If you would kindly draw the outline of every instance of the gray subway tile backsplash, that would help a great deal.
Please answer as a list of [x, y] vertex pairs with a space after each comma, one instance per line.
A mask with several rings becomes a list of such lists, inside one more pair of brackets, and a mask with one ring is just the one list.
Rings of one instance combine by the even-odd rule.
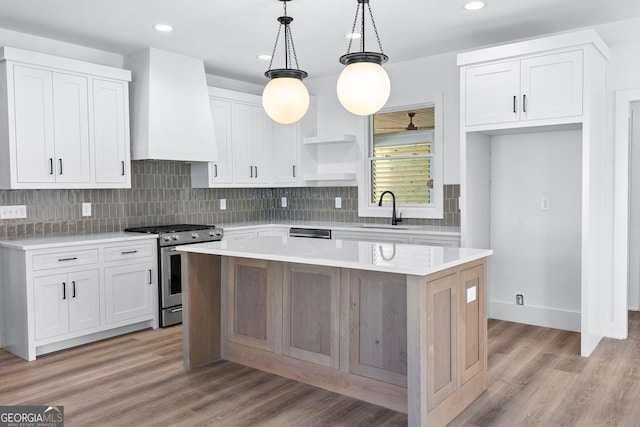
[[[62, 235], [120, 231], [128, 227], [182, 223], [196, 223], [217, 224], [247, 222], [263, 222], [287, 220], [296, 221], [367, 222], [387, 222], [385, 218], [360, 218], [357, 214], [357, 187], [192, 189], [190, 181], [190, 164], [180, 162], [144, 160], [132, 162], [132, 189], [58, 190], [0, 190], [0, 205], [27, 205], [27, 218], [22, 219], [0, 220], [0, 240]], [[404, 224], [460, 227], [460, 217], [458, 209], [459, 185], [445, 185], [445, 215], [443, 220], [405, 219]], [[81, 217], [81, 206], [82, 202], [90, 202], [92, 206], [92, 217]], [[342, 209], [334, 209], [334, 197], [342, 197]], [[218, 201], [221, 197], [227, 200], [227, 210], [220, 210]], [[281, 197], [287, 197], [288, 207], [283, 209], [280, 203]]]

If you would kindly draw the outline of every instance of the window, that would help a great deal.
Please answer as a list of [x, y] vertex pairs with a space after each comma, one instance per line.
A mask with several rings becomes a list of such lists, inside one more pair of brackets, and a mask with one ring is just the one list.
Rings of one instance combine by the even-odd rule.
[[391, 197], [384, 197], [382, 207], [378, 207], [380, 196], [384, 191], [390, 190], [395, 194], [397, 210], [405, 217], [414, 218], [443, 218], [442, 195], [442, 150], [440, 115], [436, 103], [409, 108], [405, 107], [398, 110], [388, 110], [372, 115], [369, 120], [368, 139], [366, 159], [366, 181], [361, 180], [359, 187], [359, 216], [374, 216], [383, 217], [390, 216]]

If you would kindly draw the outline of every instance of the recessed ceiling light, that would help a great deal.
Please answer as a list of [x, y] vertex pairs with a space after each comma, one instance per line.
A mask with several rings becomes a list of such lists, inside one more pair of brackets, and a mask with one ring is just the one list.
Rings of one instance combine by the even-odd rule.
[[163, 32], [169, 32], [173, 31], [173, 27], [171, 25], [165, 24], [155, 24], [153, 28], [158, 31]]
[[481, 1], [472, 1], [466, 4], [465, 4], [464, 8], [467, 10], [478, 10], [484, 8], [486, 5], [487, 4]]
[[361, 34], [359, 33], [348, 33], [350, 34], [346, 34], [346, 38], [351, 39], [357, 39], [361, 38]]
[[267, 54], [260, 54], [256, 57], [260, 60], [266, 61], [271, 59], [271, 55]]

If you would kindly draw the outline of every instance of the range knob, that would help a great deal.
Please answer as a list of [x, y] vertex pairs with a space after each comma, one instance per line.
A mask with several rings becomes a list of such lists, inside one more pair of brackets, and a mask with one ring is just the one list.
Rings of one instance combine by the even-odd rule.
[[197, 239], [199, 238], [199, 234], [197, 233], [192, 233], [191, 236], [192, 238]]
[[209, 236], [214, 236], [215, 234], [216, 233], [212, 230], [210, 231], [209, 232]]
[[171, 236], [167, 235], [164, 235], [163, 238], [164, 241], [169, 241], [171, 240]]
[[180, 236], [178, 235], [173, 235], [173, 240], [177, 241], [180, 240]]

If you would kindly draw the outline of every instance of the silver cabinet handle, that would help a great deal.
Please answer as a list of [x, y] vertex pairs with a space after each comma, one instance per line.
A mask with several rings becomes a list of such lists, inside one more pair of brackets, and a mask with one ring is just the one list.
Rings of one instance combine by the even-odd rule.
[[523, 95], [523, 112], [526, 112], [527, 111], [526, 106], [526, 95], [527, 94]]
[[124, 176], [125, 174], [125, 162], [123, 161], [121, 161], [121, 175]]
[[63, 300], [67, 299], [66, 298], [66, 282], [62, 282], [63, 294]]
[[293, 168], [293, 176], [295, 179], [296, 175], [296, 165], [293, 165], [292, 170]]
[[514, 113], [518, 112], [516, 111], [517, 105], [516, 107], [517, 102], [515, 94], [513, 97], [513, 113]]
[[149, 271], [149, 280], [148, 284], [152, 284], [152, 271], [151, 269], [147, 270]]
[[49, 167], [50, 171], [49, 174], [52, 175], [54, 174], [53, 162], [53, 158], [49, 158]]
[[74, 281], [72, 281], [72, 298], [76, 298], [76, 282]]
[[218, 175], [218, 168], [217, 164], [214, 164], [214, 177], [216, 177], [217, 179]]
[[59, 262], [68, 261], [77, 260], [77, 257], [71, 257], [69, 258], [62, 258], [58, 259]]
[[62, 175], [63, 173], [63, 162], [61, 158], [59, 158], [59, 175]]
[[121, 254], [123, 255], [130, 254], [134, 254], [138, 252], [138, 250], [132, 250], [128, 251], [122, 251]]
[[250, 166], [250, 178], [253, 178], [253, 166]]
[[255, 178], [258, 178], [258, 168], [257, 166], [253, 166], [255, 167]]

